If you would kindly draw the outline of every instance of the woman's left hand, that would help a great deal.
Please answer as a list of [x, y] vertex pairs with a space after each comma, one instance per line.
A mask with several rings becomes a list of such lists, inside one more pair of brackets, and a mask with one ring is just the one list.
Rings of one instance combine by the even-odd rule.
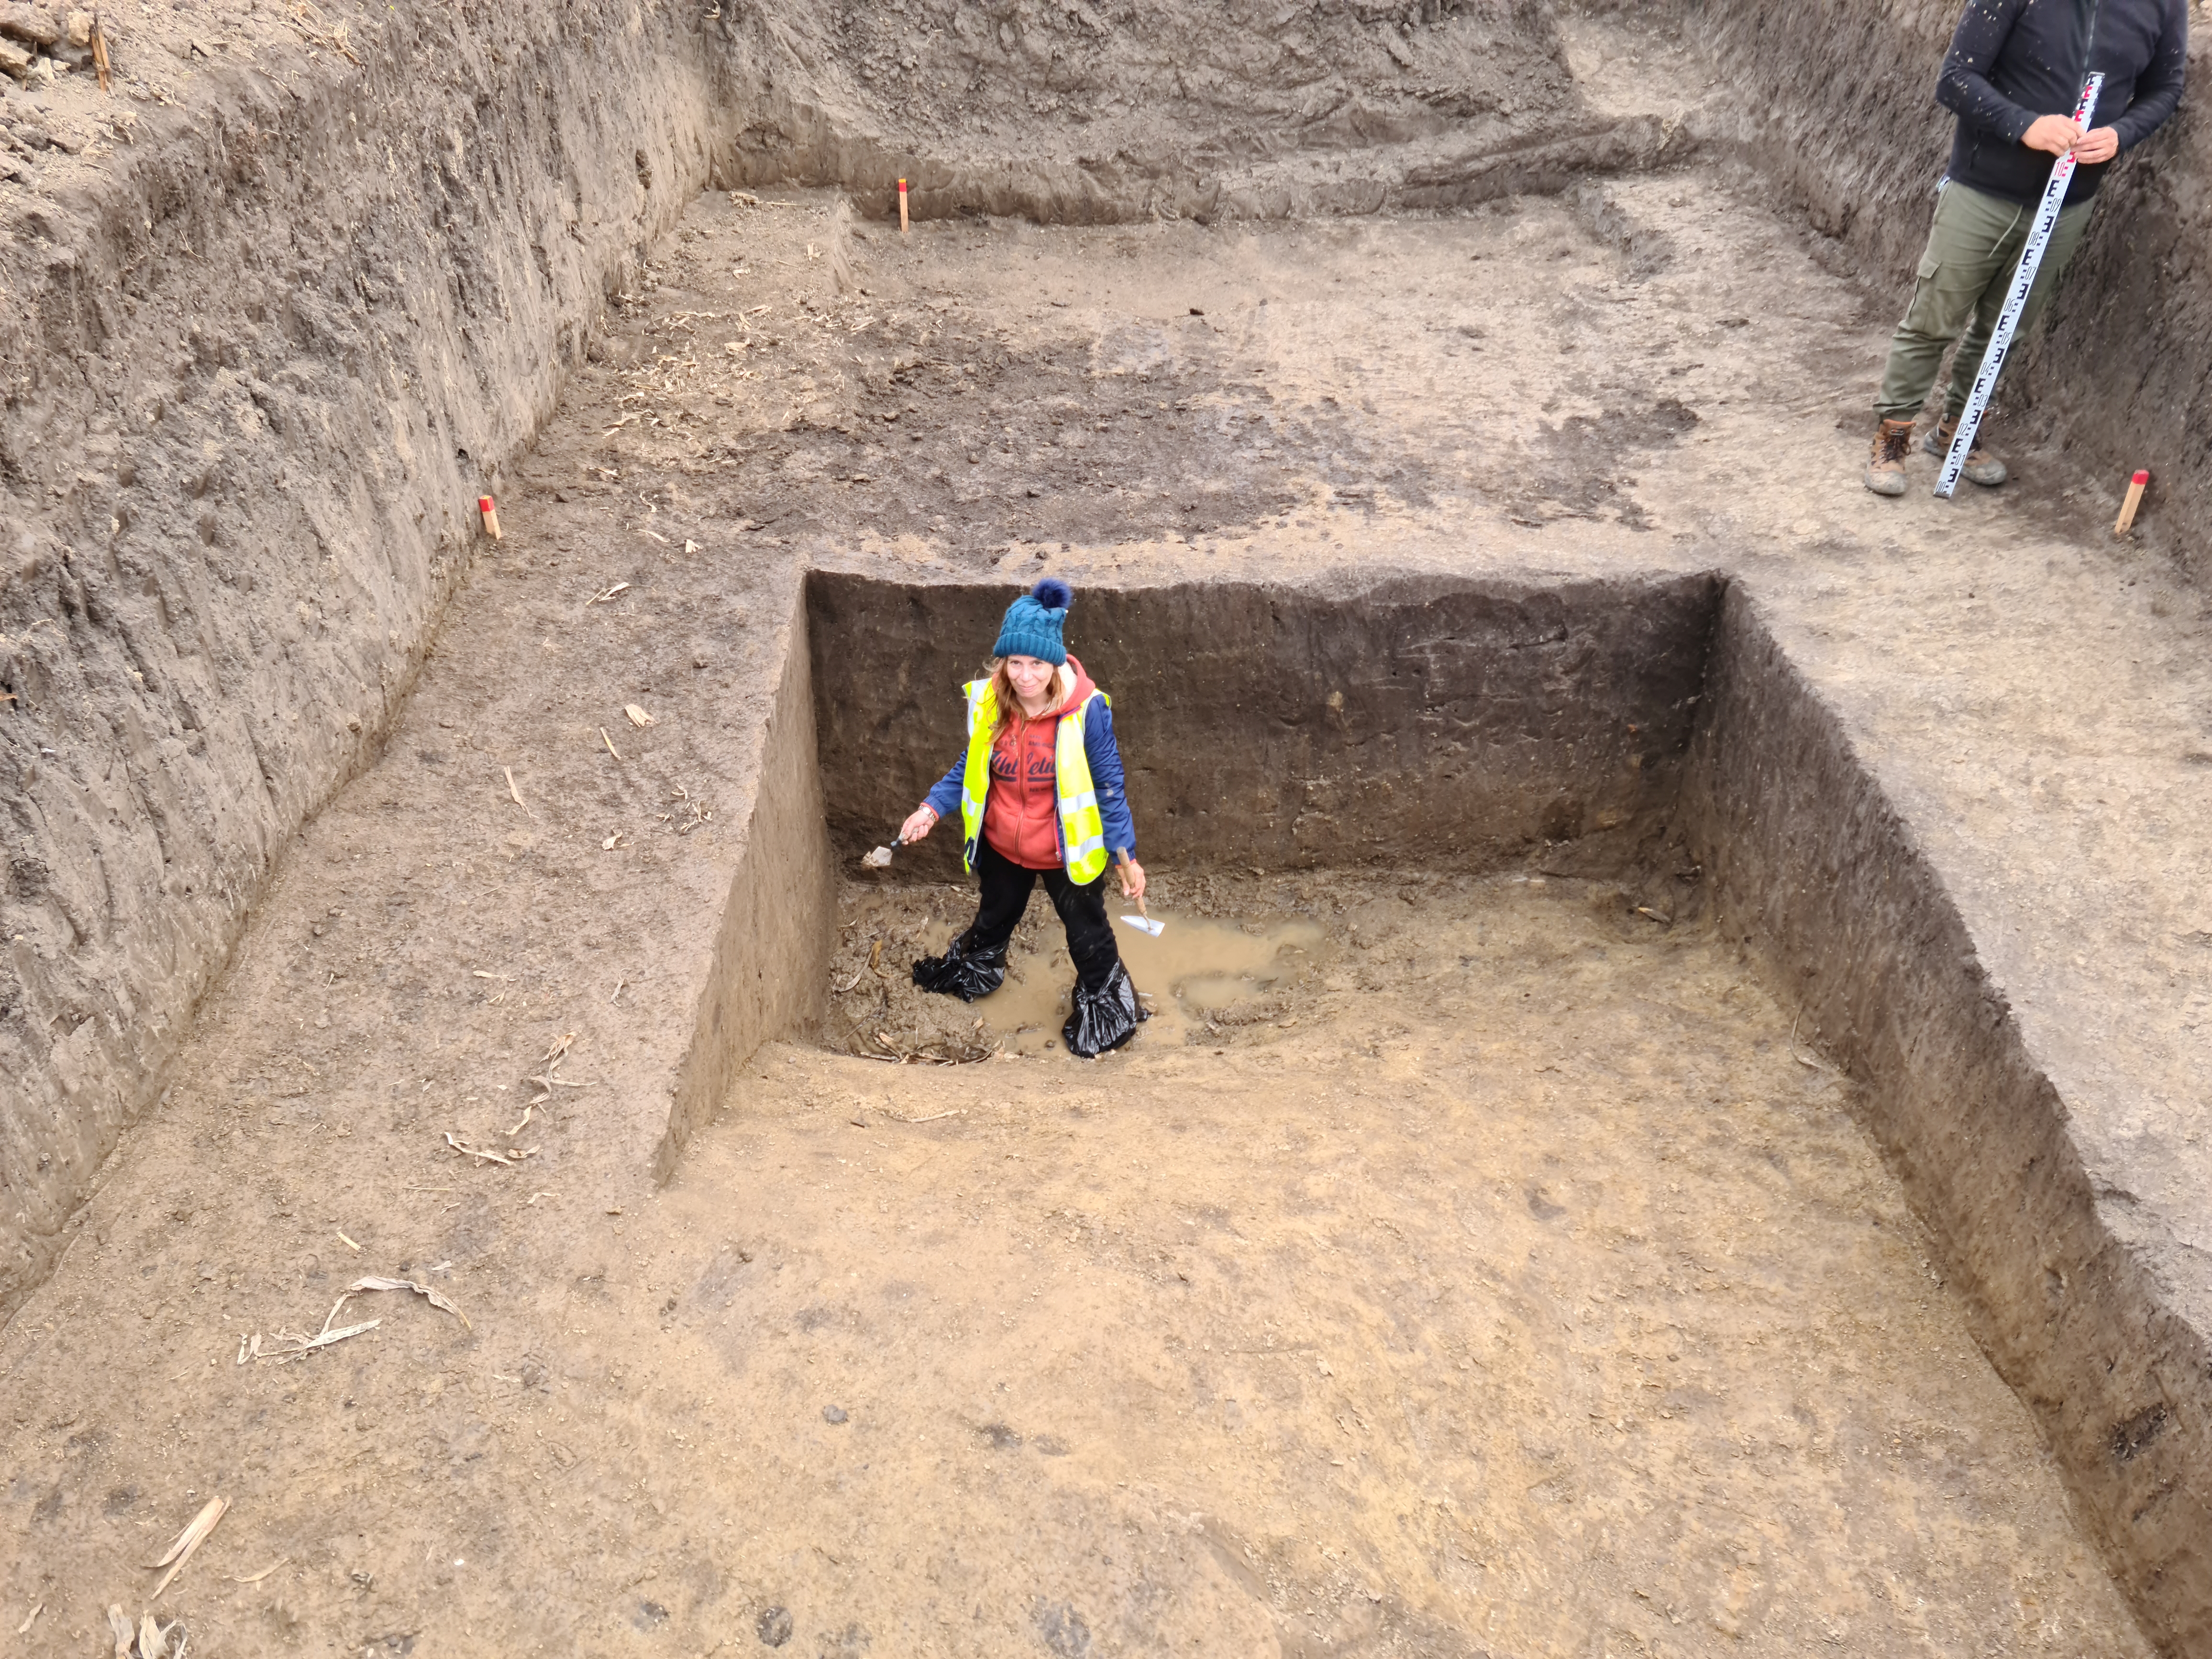
[[1141, 912], [1146, 888], [1146, 877], [1142, 866], [1131, 858], [1125, 858], [1119, 866], [1122, 891], [1125, 898], [1138, 904]]

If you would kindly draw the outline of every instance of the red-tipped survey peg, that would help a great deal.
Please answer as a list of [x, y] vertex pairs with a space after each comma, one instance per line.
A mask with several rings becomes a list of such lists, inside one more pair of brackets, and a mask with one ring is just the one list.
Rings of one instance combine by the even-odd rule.
[[2138, 470], [2133, 475], [2113, 532], [2116, 537], [2125, 536], [2131, 527], [2149, 477], [2148, 470]]
[[900, 216], [902, 233], [907, 233], [909, 228], [908, 179], [902, 178], [897, 181]]
[[501, 538], [501, 533], [494, 498], [489, 495], [479, 496], [478, 506], [485, 532], [495, 540]]

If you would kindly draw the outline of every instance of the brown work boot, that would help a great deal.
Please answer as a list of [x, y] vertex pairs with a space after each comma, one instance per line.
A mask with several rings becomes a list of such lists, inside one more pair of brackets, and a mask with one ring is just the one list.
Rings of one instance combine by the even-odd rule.
[[1899, 420], [1884, 418], [1873, 439], [1870, 456], [1864, 477], [1865, 487], [1880, 495], [1896, 496], [1905, 494], [1907, 487], [1905, 466], [1910, 451], [1914, 423], [1910, 418]]
[[[1980, 446], [1978, 439], [1971, 448], [1961, 474], [1965, 478], [1981, 486], [1993, 488], [2004, 483], [2008, 475], [2005, 464], [1986, 453]], [[1956, 419], [1943, 420], [1928, 434], [1922, 446], [1928, 453], [1941, 457], [1947, 456], [1956, 434]]]

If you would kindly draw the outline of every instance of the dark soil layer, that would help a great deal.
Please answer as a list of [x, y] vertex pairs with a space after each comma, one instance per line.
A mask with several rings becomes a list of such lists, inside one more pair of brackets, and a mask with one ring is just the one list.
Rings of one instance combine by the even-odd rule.
[[[1412, 856], [1479, 870], [1543, 853], [1589, 869], [1648, 862], [1665, 830], [1701, 688], [1718, 583], [1694, 577], [1551, 586], [1401, 581], [1340, 592], [1221, 583], [1101, 591], [1081, 599], [1081, 661], [1115, 699], [1115, 730], [1134, 762], [1129, 786], [1149, 803], [1146, 842], [1175, 860], [1278, 868]], [[963, 750], [962, 683], [978, 672], [975, 641], [994, 638], [1006, 586], [905, 586], [823, 570], [809, 579], [810, 625], [830, 824], [841, 849], [856, 855], [886, 837]], [[925, 873], [950, 874], [957, 837], [939, 836], [909, 855]]]

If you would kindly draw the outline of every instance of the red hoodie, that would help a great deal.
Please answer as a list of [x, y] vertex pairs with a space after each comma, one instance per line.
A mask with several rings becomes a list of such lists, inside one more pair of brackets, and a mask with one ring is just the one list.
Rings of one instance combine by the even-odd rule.
[[1010, 862], [1031, 870], [1050, 870], [1064, 866], [1057, 816], [1056, 739], [1060, 714], [1081, 704], [1097, 688], [1073, 655], [1066, 663], [1076, 681], [1069, 697], [1043, 717], [1024, 720], [1015, 713], [1003, 721], [993, 746], [982, 832], [984, 842]]

